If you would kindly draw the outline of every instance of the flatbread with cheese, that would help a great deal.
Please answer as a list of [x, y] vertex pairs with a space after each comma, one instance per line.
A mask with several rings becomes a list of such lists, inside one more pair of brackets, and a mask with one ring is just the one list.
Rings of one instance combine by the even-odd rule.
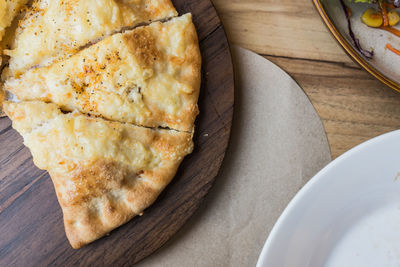
[[52, 0], [35, 0], [31, 8], [20, 24], [16, 38], [15, 47], [11, 50], [5, 51], [11, 58], [9, 63], [10, 65], [5, 76], [17, 76], [33, 66], [45, 66], [55, 61], [62, 60], [77, 52], [81, 47], [120, 30], [125, 27], [131, 27], [139, 24], [172, 17], [178, 15], [170, 0]]
[[32, 153], [35, 164], [40, 168], [48, 171], [53, 181], [59, 202], [63, 211], [65, 228], [69, 241], [74, 248], [78, 248], [101, 237], [117, 227], [125, 223], [135, 216], [142, 213], [145, 208], [152, 204], [160, 193], [174, 176], [180, 163], [185, 156], [191, 152], [193, 147], [191, 134], [169, 130], [151, 129], [86, 116], [76, 112], [66, 114], [62, 113], [56, 105], [35, 101], [17, 103], [5, 102], [4, 107], [6, 113], [13, 120], [13, 127], [24, 137], [24, 143]]
[[190, 13], [164, 23], [158, 22], [123, 33], [113, 35], [67, 59], [47, 67], [32, 69], [18, 78], [9, 79], [4, 87], [22, 100], [39, 100], [56, 103], [66, 110], [70, 111], [77, 109], [82, 112], [99, 116], [112, 120], [131, 123], [148, 127], [167, 127], [182, 131], [193, 131], [194, 121], [198, 113], [197, 101], [199, 95], [201, 75], [201, 60], [196, 31]]

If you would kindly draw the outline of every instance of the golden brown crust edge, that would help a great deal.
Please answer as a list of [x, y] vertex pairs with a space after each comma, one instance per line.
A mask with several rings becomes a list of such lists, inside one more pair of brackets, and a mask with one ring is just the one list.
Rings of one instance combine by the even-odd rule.
[[[124, 193], [117, 196], [113, 193], [113, 189], [122, 190], [118, 188], [108, 188], [109, 192], [97, 198], [97, 207], [93, 209], [93, 203], [89, 202], [77, 203], [70, 204], [64, 202], [63, 197], [57, 189], [57, 182], [62, 179], [55, 174], [50, 173], [57, 192], [57, 196], [63, 211], [64, 223], [66, 234], [71, 246], [75, 249], [80, 248], [100, 238], [116, 228], [126, 223], [152, 204], [163, 190], [170, 182], [174, 177], [183, 157], [179, 160], [175, 161], [168, 161], [163, 167], [153, 171], [145, 171], [139, 174], [131, 173], [129, 168], [115, 164], [111, 162], [96, 162], [90, 167], [83, 168], [75, 174], [78, 176], [83, 175], [87, 177], [88, 174], [94, 175], [96, 179], [109, 174], [115, 179], [120, 180], [122, 189]], [[77, 226], [75, 218], [85, 218]], [[133, 177], [138, 177], [133, 181], [126, 181], [128, 176]]]
[[183, 131], [194, 132], [194, 124], [195, 120], [199, 113], [198, 102], [199, 95], [201, 86], [201, 70], [202, 60], [200, 50], [198, 37], [196, 29], [194, 24], [192, 20], [192, 16], [189, 12], [191, 18], [191, 22], [185, 32], [186, 43], [188, 44], [186, 50], [186, 56], [185, 61], [182, 66], [183, 72], [182, 70], [180, 79], [185, 83], [194, 88], [192, 92], [185, 95], [184, 98], [187, 103], [191, 103], [187, 107], [187, 109], [181, 112], [181, 113], [177, 118], [172, 121], [166, 116], [163, 116], [165, 120], [169, 122], [176, 129], [183, 129]]
[[[187, 42], [191, 44], [187, 48], [187, 57], [183, 67], [186, 68], [191, 69], [188, 73], [183, 75], [182, 79], [183, 78], [189, 85], [190, 83], [193, 89], [193, 93], [188, 96], [193, 104], [187, 112], [182, 117], [188, 118], [183, 124], [184, 129], [191, 129], [192, 133], [194, 130], [194, 122], [198, 114], [199, 114], [198, 101], [201, 85], [201, 70], [202, 60], [200, 50], [198, 37], [197, 32], [194, 25], [193, 20], [188, 29], [186, 34]], [[189, 67], [193, 65], [192, 69]]]
[[[190, 22], [185, 30], [184, 36], [187, 45], [185, 53], [185, 60], [181, 66], [182, 71], [178, 80], [192, 88], [191, 93], [184, 93], [183, 97], [184, 101], [188, 104], [185, 110], [180, 111], [178, 115], [172, 116], [159, 109], [156, 105], [152, 106], [150, 103], [146, 103], [150, 106], [153, 113], [152, 117], [158, 119], [154, 120], [159, 122], [164, 121], [165, 125], [160, 126], [167, 127], [181, 131], [194, 132], [194, 122], [199, 113], [198, 100], [201, 87], [201, 69], [202, 61], [197, 32], [194, 24], [192, 20], [192, 15], [189, 13], [177, 18], [178, 19], [184, 16], [190, 16]], [[152, 59], [155, 58], [162, 57], [155, 46], [154, 38], [150, 34], [148, 28], [144, 27], [139, 27], [124, 37], [128, 44], [132, 49], [131, 53], [132, 53], [136, 56], [143, 66], [149, 67], [154, 64]]]
[[[73, 203], [71, 204], [65, 202], [63, 197], [57, 192], [59, 201], [63, 210], [65, 231], [72, 247], [77, 249], [100, 238], [116, 228], [126, 223], [152, 204], [174, 177], [181, 162], [185, 156], [192, 151], [192, 135], [181, 133], [174, 135], [158, 135], [153, 142], [153, 147], [158, 151], [162, 151], [163, 156], [161, 165], [154, 169], [134, 172], [126, 166], [111, 162], [99, 161], [90, 166], [78, 168], [74, 175], [78, 176], [84, 176], [86, 180], [90, 180], [90, 176], [95, 179], [105, 176], [102, 180], [109, 180], [107, 177], [112, 177], [112, 181], [109, 181], [105, 189], [108, 192], [96, 198], [97, 207], [93, 210], [93, 201]], [[84, 219], [77, 228], [74, 224], [74, 219], [82, 216]], [[57, 191], [57, 181], [63, 180], [57, 178], [57, 174], [51, 174]], [[170, 157], [172, 152], [177, 154]]]
[[[3, 90], [2, 90], [0, 86], [0, 118], [6, 116], [5, 112], [3, 110], [3, 104], [5, 100], [5, 94]], [[1, 82], [0, 84], [1, 86]]]

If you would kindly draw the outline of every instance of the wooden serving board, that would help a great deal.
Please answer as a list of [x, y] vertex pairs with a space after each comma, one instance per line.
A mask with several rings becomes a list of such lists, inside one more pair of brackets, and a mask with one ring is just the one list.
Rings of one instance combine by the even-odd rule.
[[192, 11], [198, 32], [203, 60], [203, 73], [202, 88], [199, 101], [200, 115], [196, 123], [195, 146], [194, 152], [184, 160], [175, 178], [153, 205], [145, 211], [143, 216], [135, 218], [128, 223], [113, 231], [107, 236], [79, 250], [72, 250], [65, 235], [61, 212], [51, 180], [47, 172], [40, 170], [34, 166], [29, 150], [22, 143], [22, 139], [17, 132], [12, 129], [10, 119], [0, 118], [0, 266], [89, 265], [97, 266], [108, 265], [131, 265], [149, 255], [164, 244], [186, 221], [196, 210], [211, 187], [221, 165], [229, 140], [233, 110], [234, 96], [234, 79], [230, 52], [226, 36], [222, 25], [210, 0], [175, 0], [174, 3], [180, 14]]

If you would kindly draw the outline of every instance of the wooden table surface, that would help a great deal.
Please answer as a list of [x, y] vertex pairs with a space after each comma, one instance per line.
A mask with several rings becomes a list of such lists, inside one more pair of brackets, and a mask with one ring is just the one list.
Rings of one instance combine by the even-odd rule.
[[400, 93], [382, 84], [351, 60], [328, 31], [310, 0], [213, 0], [225, 26], [230, 42], [251, 50], [263, 56], [278, 65], [290, 74], [299, 84], [311, 100], [322, 120], [328, 137], [333, 158], [337, 157], [353, 147], [375, 136], [400, 128]]

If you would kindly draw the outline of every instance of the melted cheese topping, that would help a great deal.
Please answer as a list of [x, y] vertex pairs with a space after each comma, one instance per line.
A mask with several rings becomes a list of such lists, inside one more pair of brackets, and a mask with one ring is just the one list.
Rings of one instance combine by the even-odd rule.
[[15, 48], [5, 52], [11, 56], [9, 71], [11, 75], [19, 75], [28, 69], [34, 66], [44, 66], [56, 61], [62, 60], [77, 52], [81, 47], [119, 30], [124, 27], [137, 25], [138, 24], [171, 17], [177, 14], [170, 0], [49, 0], [36, 0], [28, 14], [21, 23], [17, 33]]
[[108, 119], [150, 127], [162, 126], [185, 131], [192, 131], [195, 118], [198, 112], [197, 102], [200, 86], [200, 56], [195, 29], [191, 19], [192, 15], [188, 14], [165, 23], [157, 22], [145, 27], [141, 27], [123, 34], [116, 34], [84, 50], [70, 58], [46, 68], [33, 69], [22, 75], [20, 79], [11, 79], [5, 84], [6, 89], [15, 94], [22, 100], [40, 100], [55, 103], [70, 111], [77, 109], [82, 112], [102, 116]]
[[9, 27], [10, 26], [12, 21], [28, 1], [29, 0], [0, 0], [0, 41], [3, 37], [5, 32], [5, 28]]
[[[50, 104], [34, 101], [35, 102], [5, 103], [5, 110], [13, 121], [13, 126], [24, 138], [24, 143], [31, 151], [36, 166], [58, 174], [63, 173], [69, 177], [71, 171], [86, 164], [88, 166], [97, 162], [113, 162], [122, 166], [130, 166], [131, 170], [144, 171], [158, 167], [162, 160], [168, 158], [169, 160], [180, 159], [192, 150], [191, 141], [191, 135], [163, 130], [153, 130], [141, 127], [89, 117], [76, 112], [67, 114], [63, 114], [55, 104]], [[175, 136], [183, 136], [185, 141], [175, 147], [164, 140]]]

